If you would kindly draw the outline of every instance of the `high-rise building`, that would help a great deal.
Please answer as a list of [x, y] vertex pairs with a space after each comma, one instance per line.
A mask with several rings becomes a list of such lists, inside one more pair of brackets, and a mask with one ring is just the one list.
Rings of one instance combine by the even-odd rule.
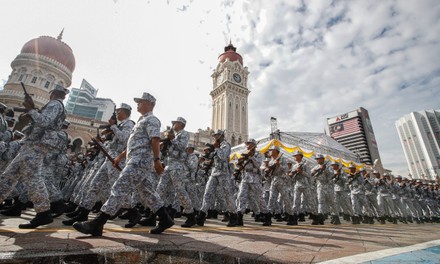
[[83, 79], [80, 88], [71, 88], [70, 94], [66, 103], [66, 109], [67, 113], [83, 117], [106, 122], [111, 116], [114, 111], [115, 103], [110, 99], [100, 98], [96, 98], [98, 90], [93, 87], [90, 83]]
[[248, 96], [250, 92], [247, 87], [248, 73], [248, 68], [243, 66], [243, 60], [240, 54], [236, 53], [236, 49], [231, 43], [225, 47], [224, 52], [219, 57], [219, 63], [211, 76], [213, 81], [213, 89], [210, 94], [212, 97], [212, 129], [215, 131], [219, 129], [224, 130], [226, 139], [233, 146], [240, 144], [248, 139]]
[[381, 164], [378, 148], [370, 118], [367, 110], [361, 107], [359, 109], [334, 117], [327, 119], [328, 129], [329, 127], [330, 136], [340, 143], [345, 147], [359, 156], [361, 162], [371, 166], [377, 159], [379, 164]]
[[410, 173], [413, 178], [433, 180], [440, 174], [440, 110], [427, 110], [425, 111], [412, 112], [402, 117], [395, 123], [404, 152], [408, 165]]

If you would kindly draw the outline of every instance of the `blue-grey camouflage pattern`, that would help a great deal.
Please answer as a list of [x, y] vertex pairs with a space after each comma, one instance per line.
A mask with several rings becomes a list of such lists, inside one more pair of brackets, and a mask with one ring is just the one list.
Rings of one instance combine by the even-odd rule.
[[339, 176], [336, 176], [337, 171], [333, 170], [333, 176], [332, 176], [334, 184], [335, 198], [335, 205], [338, 206], [338, 204], [342, 212], [349, 215], [353, 215], [353, 213], [350, 201], [349, 194], [346, 190], [345, 188], [347, 181], [347, 177], [346, 173], [342, 170]]
[[154, 178], [153, 151], [151, 141], [154, 138], [160, 138], [160, 128], [161, 124], [158, 118], [150, 112], [141, 116], [131, 133], [127, 143], [126, 160], [126, 164], [119, 177], [112, 187], [110, 196], [101, 209], [101, 211], [110, 215], [114, 215], [123, 205], [123, 201], [130, 200], [131, 194], [133, 190], [137, 191], [140, 196], [141, 202], [144, 206], [150, 208], [153, 214], [165, 204], [155, 190], [153, 176]]
[[184, 165], [186, 157], [186, 147], [188, 143], [189, 139], [189, 134], [186, 130], [182, 130], [175, 133], [175, 138], [171, 140], [171, 144], [168, 151], [167, 162], [164, 173], [160, 179], [156, 191], [161, 197], [165, 197], [167, 192], [172, 192], [173, 189], [175, 194], [172, 199], [174, 202], [176, 195], [183, 209], [184, 207], [183, 212], [189, 214], [193, 212], [194, 208], [191, 200], [186, 188], [184, 177], [185, 173]]
[[212, 168], [211, 173], [207, 182], [203, 198], [202, 207], [200, 211], [207, 213], [208, 209], [215, 209], [216, 194], [216, 189], [219, 188], [217, 199], [218, 199], [225, 203], [227, 211], [231, 213], [237, 213], [235, 202], [233, 197], [234, 195], [233, 191], [232, 174], [230, 170], [229, 163], [229, 157], [231, 152], [231, 148], [228, 142], [223, 141], [220, 143], [220, 147], [215, 149], [214, 158], [213, 156], [214, 162]]
[[11, 162], [0, 177], [0, 203], [12, 192], [18, 181], [23, 182], [30, 199], [34, 204], [34, 208], [37, 213], [49, 210], [50, 206], [50, 201], [44, 180], [41, 174], [41, 169], [43, 165], [43, 158], [47, 155], [49, 148], [55, 145], [58, 137], [57, 132], [61, 130], [62, 124], [66, 116], [65, 110], [62, 102], [58, 100], [51, 100], [38, 112], [35, 110], [30, 110], [27, 114], [32, 118], [32, 129], [29, 133], [23, 140], [23, 144], [17, 156]]
[[312, 177], [316, 177], [317, 189], [317, 194], [318, 206], [317, 210], [319, 214], [326, 214], [330, 213], [333, 215], [339, 215], [339, 207], [335, 205], [334, 184], [332, 180], [333, 175], [329, 168], [323, 163], [323, 170], [319, 164], [312, 168], [311, 173]]
[[350, 174], [348, 177], [348, 181], [347, 183], [349, 187], [351, 196], [351, 202], [353, 214], [355, 216], [360, 216], [364, 214], [370, 217], [373, 216], [373, 213], [366, 197], [365, 193], [364, 180], [360, 172], [356, 174]]
[[[295, 182], [294, 189], [293, 206], [292, 211], [297, 214], [301, 213], [305, 213], [306, 209], [310, 213], [316, 214], [317, 210], [311, 196], [310, 187], [311, 189], [311, 182], [310, 169], [307, 161], [303, 159], [301, 162], [294, 164], [291, 170], [292, 173], [295, 173], [295, 176], [292, 177]], [[302, 166], [302, 172], [298, 174], [297, 169]]]
[[187, 154], [184, 165], [185, 165], [184, 174], [184, 180], [187, 192], [190, 197], [190, 198], [195, 209], [198, 210], [201, 208], [201, 200], [204, 198], [199, 195], [199, 183], [197, 180], [196, 171], [197, 173], [198, 163], [198, 158], [196, 154], [194, 153], [189, 153], [191, 154]]
[[[293, 215], [292, 200], [289, 193], [288, 177], [287, 172], [288, 173], [287, 159], [279, 155], [278, 159], [279, 165], [276, 166], [272, 173], [270, 191], [270, 195], [268, 203], [268, 210], [273, 214], [281, 214], [281, 206], [277, 200], [280, 195], [280, 200], [283, 204], [287, 214]], [[272, 158], [269, 162], [269, 166], [273, 166], [277, 161], [276, 159]]]
[[253, 156], [249, 157], [247, 161], [245, 161], [243, 170], [242, 171], [243, 176], [240, 184], [238, 193], [237, 202], [237, 211], [244, 213], [247, 208], [249, 208], [254, 211], [255, 214], [264, 213], [268, 213], [269, 211], [263, 197], [262, 183], [259, 168], [260, 170], [264, 157], [260, 152], [256, 152]]
[[389, 184], [386, 180], [377, 178], [376, 177], [375, 181], [377, 188], [378, 191], [377, 198], [379, 208], [379, 212], [378, 212], [380, 216], [388, 216], [395, 217], [395, 211], [394, 206], [390, 192], [390, 188]]

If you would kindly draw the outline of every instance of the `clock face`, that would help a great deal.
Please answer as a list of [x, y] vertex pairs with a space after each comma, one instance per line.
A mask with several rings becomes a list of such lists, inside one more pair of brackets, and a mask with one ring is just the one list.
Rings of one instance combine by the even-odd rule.
[[238, 83], [242, 82], [241, 81], [241, 77], [238, 73], [234, 73], [233, 76], [234, 81]]

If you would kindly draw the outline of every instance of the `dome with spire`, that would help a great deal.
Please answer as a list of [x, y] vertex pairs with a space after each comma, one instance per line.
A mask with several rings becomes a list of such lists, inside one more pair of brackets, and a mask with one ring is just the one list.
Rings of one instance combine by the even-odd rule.
[[218, 57], [219, 61], [219, 62], [223, 63], [227, 59], [232, 62], [233, 61], [239, 61], [242, 66], [243, 64], [243, 60], [241, 55], [236, 52], [236, 48], [233, 46], [231, 42], [230, 41], [229, 45], [224, 48], [224, 53], [223, 53]]
[[66, 44], [62, 40], [63, 29], [60, 34], [56, 39], [52, 37], [48, 36], [41, 36], [37, 38], [31, 40], [26, 43], [23, 47], [21, 51], [22, 54], [27, 53], [35, 54], [47, 57], [52, 59], [62, 64], [68, 68], [72, 73], [75, 68], [75, 58], [72, 49]]

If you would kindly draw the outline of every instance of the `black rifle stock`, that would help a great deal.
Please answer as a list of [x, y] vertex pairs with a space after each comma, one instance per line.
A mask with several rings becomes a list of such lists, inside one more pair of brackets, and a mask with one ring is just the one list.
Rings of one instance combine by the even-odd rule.
[[118, 171], [122, 171], [123, 170], [119, 167], [120, 166], [116, 164], [115, 165], [114, 160], [103, 147], [96, 139], [92, 138], [92, 140], [100, 150], [112, 163], [113, 165], [114, 163], [115, 167]]

